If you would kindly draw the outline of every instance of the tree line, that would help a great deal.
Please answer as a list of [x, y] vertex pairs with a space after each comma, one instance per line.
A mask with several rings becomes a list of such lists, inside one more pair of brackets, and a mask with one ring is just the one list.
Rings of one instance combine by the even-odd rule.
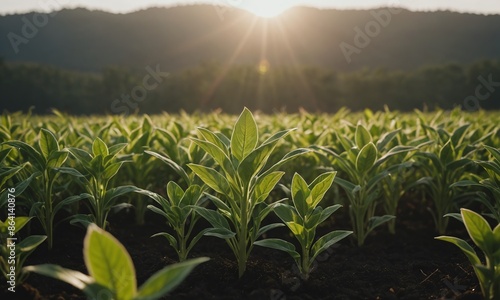
[[230, 113], [238, 113], [243, 106], [269, 113], [276, 111], [294, 112], [303, 109], [313, 112], [334, 112], [344, 106], [356, 111], [368, 108], [375, 110], [383, 109], [385, 105], [394, 110], [408, 111], [417, 108], [442, 108], [447, 109], [460, 106], [465, 110], [490, 109], [500, 109], [500, 60], [484, 60], [469, 64], [449, 64], [424, 66], [414, 70], [401, 71], [384, 69], [366, 69], [346, 73], [313, 66], [270, 66], [264, 63], [257, 65], [226, 65], [216, 62], [204, 62], [195, 67], [169, 74], [158, 65], [148, 66], [143, 69], [129, 69], [115, 66], [106, 68], [96, 74], [66, 70], [47, 65], [0, 62], [0, 108], [3, 112], [26, 111], [30, 109], [39, 114], [49, 113], [53, 108], [72, 114], [119, 114], [142, 113], [211, 111], [217, 109]]

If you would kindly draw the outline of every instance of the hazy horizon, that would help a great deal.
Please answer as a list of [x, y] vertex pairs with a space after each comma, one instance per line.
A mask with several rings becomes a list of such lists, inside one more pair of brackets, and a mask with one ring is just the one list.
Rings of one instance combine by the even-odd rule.
[[133, 1], [104, 0], [28, 0], [21, 2], [14, 0], [4, 0], [0, 10], [0, 15], [16, 14], [37, 11], [53, 11], [68, 8], [74, 8], [81, 7], [93, 10], [100, 10], [113, 13], [128, 13], [153, 7], [170, 7], [182, 5], [205, 4], [211, 4], [221, 7], [226, 6], [244, 9], [255, 12], [256, 8], [261, 10], [267, 10], [265, 8], [282, 10], [295, 6], [300, 6], [313, 7], [323, 9], [370, 9], [388, 6], [396, 6], [415, 11], [439, 11], [446, 10], [463, 13], [484, 14], [500, 14], [500, 1], [491, 0], [483, 1], [479, 4], [468, 1], [457, 1], [443, 0], [433, 1], [427, 0], [416, 2], [411, 2], [407, 0], [384, 1], [376, 0], [357, 0], [351, 1], [329, 0], [317, 0], [305, 1], [295, 0], [266, 2], [262, 0], [214, 0], [208, 1], [186, 0], [182, 1], [174, 0], [155, 0]]

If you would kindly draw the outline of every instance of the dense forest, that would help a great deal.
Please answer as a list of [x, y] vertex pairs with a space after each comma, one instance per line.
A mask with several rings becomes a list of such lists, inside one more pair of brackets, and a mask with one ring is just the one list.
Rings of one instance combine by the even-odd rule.
[[153, 8], [126, 14], [118, 14], [82, 9], [66, 9], [46, 15], [33, 13], [21, 15], [0, 16], [0, 56], [10, 62], [36, 62], [69, 69], [98, 72], [108, 65], [118, 65], [142, 70], [145, 66], [160, 64], [163, 69], [172, 72], [193, 67], [206, 60], [225, 62], [231, 61], [237, 64], [256, 64], [264, 57], [274, 66], [309, 65], [330, 68], [340, 71], [351, 71], [365, 68], [414, 69], [421, 66], [454, 62], [461, 63], [471, 63], [479, 59], [500, 59], [500, 16], [467, 14], [446, 11], [432, 12], [416, 12], [383, 8], [368, 10], [350, 10], [318, 9], [302, 7], [293, 8], [274, 19], [261, 19], [248, 12], [236, 9], [221, 10], [217, 7], [204, 5], [164, 8]]
[[266, 112], [281, 110], [293, 112], [301, 108], [311, 111], [333, 112], [343, 106], [357, 111], [365, 108], [383, 109], [385, 104], [391, 109], [407, 111], [416, 108], [450, 108], [461, 106], [464, 110], [491, 109], [500, 109], [500, 60], [484, 60], [469, 64], [447, 64], [422, 67], [414, 70], [402, 71], [383, 69], [367, 69], [350, 72], [336, 72], [330, 69], [314, 67], [284, 67], [276, 68], [252, 65], [235, 65], [228, 68], [222, 63], [208, 62], [174, 73], [168, 73], [154, 65], [138, 71], [120, 67], [108, 67], [97, 73], [88, 73], [64, 70], [49, 65], [0, 63], [0, 111], [22, 111], [34, 106], [34, 113], [49, 113], [52, 107], [73, 114], [85, 114], [108, 113], [116, 114], [174, 112], [184, 110], [188, 112], [221, 109], [226, 112], [236, 113], [244, 106]]

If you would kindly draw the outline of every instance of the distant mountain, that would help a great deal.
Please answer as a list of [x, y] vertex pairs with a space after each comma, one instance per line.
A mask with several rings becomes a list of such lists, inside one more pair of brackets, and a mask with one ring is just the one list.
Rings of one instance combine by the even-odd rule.
[[262, 59], [267, 59], [271, 65], [310, 65], [346, 71], [375, 67], [394, 69], [412, 69], [424, 65], [452, 62], [468, 63], [481, 59], [500, 59], [500, 15], [488, 16], [447, 12], [429, 12], [391, 11], [386, 8], [354, 11], [324, 10], [309, 8], [292, 8], [277, 18], [268, 20], [256, 18], [250, 13], [235, 9], [225, 11], [212, 6], [199, 5], [170, 8], [152, 8], [128, 14], [114, 14], [83, 9], [61, 10], [50, 15], [30, 14], [1, 16], [0, 21], [0, 56], [7, 62], [27, 61], [53, 65], [64, 68], [85, 71], [97, 71], [108, 65], [119, 65], [143, 70], [147, 66], [160, 65], [162, 70], [174, 71], [195, 66], [201, 62], [213, 60], [225, 63], [257, 64]]

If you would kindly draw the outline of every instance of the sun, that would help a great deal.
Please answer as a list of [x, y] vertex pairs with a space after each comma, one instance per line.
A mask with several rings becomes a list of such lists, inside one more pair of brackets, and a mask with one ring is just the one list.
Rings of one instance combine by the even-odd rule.
[[267, 0], [253, 0], [251, 1], [245, 1], [245, 9], [251, 12], [260, 17], [265, 18], [271, 18], [277, 16], [283, 12], [291, 6], [284, 3], [287, 1]]

